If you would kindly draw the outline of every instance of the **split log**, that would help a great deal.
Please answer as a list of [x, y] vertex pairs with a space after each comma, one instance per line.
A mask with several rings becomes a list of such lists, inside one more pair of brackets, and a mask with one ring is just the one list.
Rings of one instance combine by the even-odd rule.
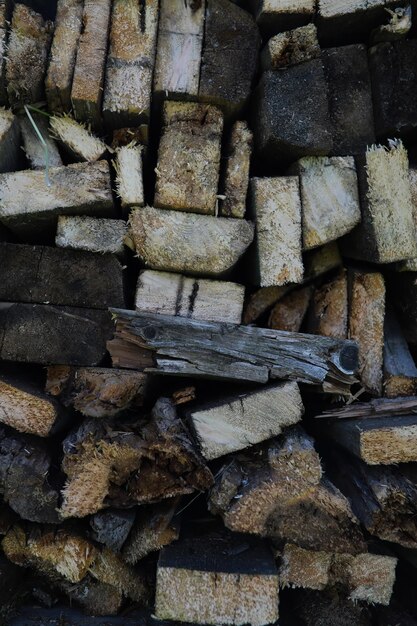
[[412, 40], [397, 41], [381, 43], [371, 48], [369, 57], [372, 82], [376, 133], [378, 138], [405, 136], [417, 129], [416, 117], [417, 113], [417, 90], [415, 86], [417, 54], [417, 40]]
[[115, 339], [108, 344], [114, 366], [131, 367], [166, 374], [230, 380], [248, 381], [266, 383], [269, 379], [280, 378], [321, 385], [327, 379], [342, 388], [352, 382], [357, 363], [357, 345], [353, 342], [253, 327], [186, 319], [172, 316], [136, 313], [131, 311], [114, 310], [117, 317]]
[[295, 29], [280, 33], [271, 38], [266, 44], [261, 54], [261, 64], [263, 70], [274, 70], [312, 60], [321, 56], [321, 52], [317, 36], [317, 30], [315, 24], [312, 23]]
[[102, 159], [108, 147], [103, 142], [95, 136], [84, 126], [68, 116], [57, 116], [55, 115], [50, 117], [50, 125], [52, 133], [65, 151], [73, 161], [87, 161], [92, 162]]
[[245, 306], [243, 314], [243, 324], [251, 324], [255, 322], [292, 289], [293, 285], [289, 284], [288, 285], [267, 287], [262, 287], [251, 294]]
[[125, 213], [135, 206], [143, 206], [145, 203], [144, 199], [143, 176], [143, 154], [144, 148], [133, 142], [128, 145], [122, 146], [116, 149], [116, 157], [114, 162], [114, 166], [116, 171], [116, 192], [120, 199], [122, 209]]
[[115, 0], [112, 4], [112, 10], [110, 36], [110, 45], [107, 61], [103, 108], [103, 114], [106, 124], [111, 127], [136, 126], [141, 122], [149, 122], [152, 87], [152, 82], [156, 45], [158, 22], [158, 0]]
[[312, 286], [308, 286], [301, 289], [291, 291], [289, 294], [283, 296], [274, 306], [269, 317], [268, 324], [269, 328], [291, 332], [299, 332], [308, 308], [313, 290]]
[[97, 309], [105, 309], [118, 303], [124, 305], [122, 265], [113, 255], [100, 255], [84, 251], [61, 249], [43, 246], [31, 246], [19, 244], [0, 243], [0, 274], [2, 279], [0, 283], [0, 302], [21, 302], [82, 307]]
[[303, 275], [303, 266], [301, 254], [301, 206], [298, 177], [289, 177], [263, 178], [251, 178], [251, 185], [252, 211], [254, 215], [256, 225], [255, 266], [253, 271], [254, 279], [261, 287], [272, 286], [281, 286], [290, 282], [301, 282]]
[[408, 346], [400, 325], [392, 310], [389, 310], [385, 318], [384, 333], [384, 395], [388, 397], [409, 396], [417, 394], [417, 368]]
[[357, 174], [353, 157], [305, 157], [298, 161], [294, 169], [300, 176], [300, 189], [302, 212], [303, 249], [306, 250], [320, 246], [337, 239], [351, 231], [361, 220], [361, 213], [359, 201]]
[[384, 329], [385, 303], [385, 286], [382, 274], [377, 273], [351, 272], [349, 326], [349, 337], [359, 343], [359, 374], [362, 385], [371, 393], [375, 395], [382, 395]]
[[96, 366], [101, 362], [106, 354], [106, 342], [112, 334], [111, 317], [108, 312], [95, 309], [42, 305], [38, 304], [0, 303], [0, 360], [44, 364], [62, 364], [88, 366]]
[[211, 512], [222, 516], [225, 526], [234, 532], [256, 534], [279, 541], [287, 541], [309, 549], [340, 552], [358, 553], [366, 549], [359, 523], [353, 514], [348, 501], [328, 479], [323, 479], [320, 459], [314, 448], [313, 441], [301, 428], [286, 432], [283, 439], [271, 442], [261, 455], [240, 455], [221, 470], [219, 479], [210, 494], [209, 505]]
[[161, 0], [158, 34], [158, 43], [155, 64], [153, 89], [156, 96], [165, 97], [198, 98], [205, 12], [205, 0], [199, 2], [185, 3], [181, 0]]
[[135, 301], [135, 308], [137, 312], [155, 314], [176, 315], [188, 318], [219, 322], [223, 322], [239, 324], [241, 320], [245, 290], [243, 286], [230, 282], [188, 278], [182, 275], [165, 272], [159, 272], [151, 270], [145, 270], [140, 272], [137, 285]]
[[6, 64], [7, 48], [9, 33], [10, 20], [12, 9], [12, 4], [10, 0], [2, 0], [0, 4], [0, 106], [8, 106], [8, 100], [6, 76]]
[[83, 163], [54, 168], [49, 171], [50, 187], [46, 184], [44, 171], [29, 170], [0, 174], [0, 221], [18, 236], [31, 241], [45, 235], [49, 229], [56, 228], [57, 215], [68, 214], [83, 214], [104, 217], [113, 217], [115, 212], [111, 190], [109, 167], [105, 160], [94, 163]]
[[395, 305], [403, 333], [407, 341], [413, 344], [417, 344], [417, 327], [416, 323], [417, 317], [417, 272], [402, 272], [396, 273], [391, 276], [388, 284], [390, 296]]
[[348, 294], [346, 273], [343, 270], [336, 278], [320, 287], [315, 290], [308, 320], [308, 332], [315, 334], [341, 339], [345, 339], [348, 335]]
[[372, 626], [374, 623], [369, 608], [362, 603], [354, 603], [348, 598], [344, 592], [336, 589], [331, 589], [323, 591], [307, 590], [299, 589], [291, 593], [291, 605], [296, 608], [292, 613], [297, 625], [302, 624], [305, 626], [323, 626], [327, 625], [338, 626]]
[[311, 0], [287, 0], [283, 3], [282, 0], [259, 0], [257, 10], [257, 21], [264, 36], [268, 36], [284, 30], [305, 24], [313, 18], [315, 11], [315, 3]]
[[67, 113], [72, 109], [71, 96], [71, 90], [77, 52], [82, 26], [83, 8], [84, 0], [58, 0], [54, 34], [51, 47], [49, 64], [45, 84], [46, 97], [50, 111]]
[[324, 49], [321, 56], [327, 83], [329, 103], [329, 113], [332, 127], [333, 143], [332, 154], [344, 156], [363, 153], [368, 146], [375, 143], [374, 119], [372, 101], [371, 81], [366, 46], [361, 44]]
[[290, 543], [286, 543], [282, 551], [278, 551], [279, 565], [278, 573], [281, 587], [302, 588], [317, 590], [323, 590], [329, 585], [330, 575], [330, 569], [334, 553], [321, 551], [309, 550]]
[[147, 376], [139, 372], [120, 370], [113, 368], [77, 368], [65, 366], [49, 366], [47, 370], [46, 392], [59, 399], [60, 403], [67, 407], [72, 407], [87, 417], [101, 418], [114, 417], [131, 407], [138, 407], [143, 405], [148, 380]]
[[146, 207], [132, 211], [130, 218], [133, 239], [138, 256], [149, 268], [195, 275], [217, 277], [232, 269], [251, 243], [255, 234], [253, 224], [245, 220], [235, 220], [210, 216], [191, 214], [175, 211], [167, 211]]
[[342, 250], [348, 257], [378, 263], [388, 263], [416, 257], [417, 245], [416, 231], [413, 216], [413, 208], [409, 178], [407, 152], [400, 141], [391, 141], [388, 149], [383, 146], [371, 146], [364, 156], [357, 160], [359, 187], [362, 211], [362, 222], [345, 238]]
[[296, 423], [301, 419], [304, 409], [297, 383], [291, 382], [285, 382], [277, 385], [269, 386], [260, 390], [232, 395], [222, 400], [217, 400], [204, 405], [195, 407], [187, 412], [187, 417], [193, 426], [204, 457], [209, 460], [240, 450], [278, 435], [287, 427]]
[[136, 515], [136, 509], [130, 509], [125, 510], [119, 509], [111, 509], [106, 511], [101, 511], [97, 513], [90, 518], [90, 525], [92, 530], [91, 534], [93, 539], [98, 542], [105, 545], [114, 552], [120, 552], [130, 533], [134, 524]]
[[58, 219], [55, 241], [55, 245], [59, 248], [66, 248], [74, 250], [81, 250], [94, 253], [109, 254], [113, 254], [121, 258], [125, 256], [125, 241], [128, 231], [127, 225], [123, 220], [102, 218], [83, 216], [59, 216]]
[[23, 4], [17, 3], [14, 7], [10, 34], [7, 48], [6, 67], [6, 75], [8, 99], [11, 106], [16, 106], [24, 104], [35, 104], [44, 99], [44, 81], [52, 32], [52, 23], [43, 21], [42, 16]]
[[13, 114], [11, 110], [0, 108], [0, 171], [1, 173], [18, 169], [20, 153], [20, 147], [19, 143], [20, 135], [19, 124], [16, 117]]
[[201, 63], [199, 87], [199, 100], [220, 106], [227, 117], [236, 117], [249, 100], [252, 85], [257, 68], [258, 54], [260, 43], [259, 31], [253, 17], [247, 12], [226, 0], [206, 0], [206, 10], [203, 49]]
[[267, 160], [272, 159], [285, 162], [293, 161], [307, 155], [327, 155], [332, 149], [332, 135], [327, 96], [327, 88], [321, 60], [315, 59], [305, 63], [284, 69], [278, 72], [270, 71], [264, 73], [255, 92], [253, 109], [255, 138], [255, 145], [259, 156]]
[[385, 417], [405, 415], [409, 415], [417, 411], [417, 397], [406, 397], [393, 399], [381, 398], [377, 398], [365, 403], [361, 402], [357, 402], [343, 407], [325, 411], [315, 417], [320, 418], [335, 418], [339, 419], [350, 418], [362, 418]]
[[166, 500], [154, 505], [144, 506], [139, 508], [131, 534], [123, 547], [122, 556], [129, 564], [135, 564], [149, 554], [165, 546], [178, 539], [179, 535], [179, 525], [178, 518], [173, 518], [178, 504], [178, 498], [175, 498]]
[[[31, 169], [38, 169], [45, 170], [46, 165], [45, 150], [29, 118], [26, 116], [19, 119], [20, 129], [23, 142], [23, 148], [28, 162]], [[63, 165], [63, 162], [59, 152], [58, 147], [54, 139], [50, 136], [49, 123], [48, 118], [43, 115], [31, 112], [31, 114], [39, 131], [47, 145], [48, 153], [48, 167], [59, 167]], [[5, 171], [14, 171], [20, 168], [16, 166], [8, 167]]]
[[179, 102], [166, 102], [164, 106], [164, 128], [159, 145], [154, 205], [158, 207], [214, 215], [216, 208], [221, 150], [221, 141], [223, 126], [223, 115], [217, 108], [199, 104]]
[[84, 6], [82, 20], [82, 29], [77, 48], [77, 55], [74, 70], [71, 94], [72, 106], [76, 119], [91, 124], [94, 129], [100, 129], [102, 125], [102, 115], [101, 108], [107, 49], [108, 34], [110, 19], [111, 0], [84, 0]]
[[204, 535], [186, 534], [178, 541], [163, 549], [158, 562], [156, 588], [155, 614], [158, 619], [181, 621], [185, 619], [195, 624], [228, 624], [235, 626], [246, 624], [257, 626], [276, 622], [278, 618], [278, 578], [275, 564], [271, 554], [266, 545], [258, 539], [220, 532]]
[[223, 180], [221, 186], [221, 191], [225, 198], [220, 200], [220, 205], [219, 214], [226, 217], [244, 218], [246, 209], [246, 198], [248, 189], [250, 162], [252, 150], [253, 135], [245, 121], [238, 121], [233, 125], [227, 146], [227, 154]]

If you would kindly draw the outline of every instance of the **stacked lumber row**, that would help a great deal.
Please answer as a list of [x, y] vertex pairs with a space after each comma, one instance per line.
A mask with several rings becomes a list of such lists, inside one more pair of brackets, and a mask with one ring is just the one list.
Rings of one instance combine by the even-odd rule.
[[[21, 601], [49, 606], [74, 603], [88, 614], [110, 616], [140, 606], [136, 623], [253, 624], [415, 624], [414, 607], [402, 605], [401, 586], [409, 597], [417, 542], [417, 370], [413, 359], [416, 337], [417, 182], [412, 139], [417, 120], [415, 92], [416, 40], [405, 38], [412, 27], [409, 8], [358, 3], [350, 8], [300, 3], [160, 0], [58, 0], [55, 23], [22, 3], [0, 3], [0, 34], [7, 49], [0, 62], [0, 257], [0, 536], [0, 593], [5, 617]], [[71, 624], [80, 619], [63, 609]]]

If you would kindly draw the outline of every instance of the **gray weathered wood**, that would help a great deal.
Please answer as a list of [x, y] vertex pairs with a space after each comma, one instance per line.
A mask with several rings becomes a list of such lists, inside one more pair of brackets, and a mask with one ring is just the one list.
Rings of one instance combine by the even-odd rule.
[[66, 248], [76, 250], [82, 250], [104, 254], [108, 253], [123, 257], [126, 249], [124, 243], [128, 230], [127, 224], [122, 220], [101, 218], [85, 216], [59, 216], [55, 240], [55, 246], [62, 248]]
[[119, 147], [116, 150], [114, 165], [116, 172], [116, 192], [120, 199], [122, 209], [124, 214], [128, 214], [131, 208], [145, 205], [143, 181], [143, 159], [144, 147], [132, 142], [131, 144]]
[[92, 531], [92, 538], [96, 541], [105, 545], [112, 550], [119, 553], [128, 536], [131, 531], [135, 521], [136, 513], [136, 509], [108, 509], [110, 510], [101, 511], [97, 513], [90, 518], [90, 524]]
[[249, 182], [249, 174], [253, 140], [253, 134], [245, 121], [238, 121], [233, 125], [227, 145], [227, 153], [223, 179], [221, 185], [222, 195], [226, 196], [220, 202], [220, 207], [219, 214], [226, 217], [244, 218], [246, 209], [246, 199]]
[[2, 0], [0, 3], [0, 106], [7, 106], [8, 102], [6, 75], [6, 68], [7, 46], [9, 34], [10, 19], [12, 10], [12, 0]]
[[400, 325], [393, 311], [389, 310], [386, 315], [384, 329], [384, 395], [388, 397], [406, 396], [415, 395], [417, 392], [417, 368], [408, 346]]
[[[23, 145], [22, 146], [29, 164], [30, 168], [45, 170], [46, 165], [45, 150], [29, 118], [25, 115], [20, 117], [19, 121]], [[32, 112], [31, 115], [48, 148], [48, 161], [49, 167], [59, 167], [63, 165], [63, 162], [59, 152], [57, 144], [50, 134], [49, 122], [46, 116]], [[17, 167], [9, 167], [7, 171], [12, 171], [18, 169]]]

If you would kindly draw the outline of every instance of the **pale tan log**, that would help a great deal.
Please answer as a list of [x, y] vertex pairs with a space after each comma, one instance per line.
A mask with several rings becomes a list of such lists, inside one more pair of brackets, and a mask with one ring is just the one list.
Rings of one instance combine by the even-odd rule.
[[373, 146], [368, 149], [364, 157], [357, 161], [362, 214], [362, 223], [344, 239], [343, 251], [348, 256], [358, 259], [379, 263], [389, 263], [417, 257], [417, 241], [410, 184], [407, 152], [401, 141], [391, 141], [388, 149], [383, 146]]
[[49, 171], [50, 187], [46, 184], [44, 171], [26, 170], [0, 175], [0, 221], [18, 235], [23, 237], [34, 238], [38, 235], [44, 233], [47, 228], [53, 229], [56, 224], [57, 216], [64, 214], [83, 214], [109, 217], [114, 215], [114, 208], [110, 185], [110, 174], [108, 164], [105, 160], [90, 164], [83, 163], [53, 168]]
[[227, 217], [242, 218], [245, 216], [246, 206], [246, 199], [249, 182], [249, 173], [253, 139], [253, 134], [248, 127], [247, 123], [243, 121], [237, 121], [232, 128], [227, 148], [227, 157], [222, 188], [222, 194], [226, 197], [220, 201], [220, 215]]
[[[417, 168], [412, 166], [409, 169], [409, 180], [411, 192], [411, 196], [413, 211], [413, 215], [414, 225], [417, 233]], [[417, 272], [417, 257], [416, 257], [402, 261], [397, 264], [397, 269], [400, 271], [408, 271]]]
[[140, 273], [137, 285], [135, 304], [136, 310], [140, 312], [157, 313], [168, 315], [177, 315], [194, 319], [240, 324], [241, 320], [245, 290], [243, 286], [232, 282], [188, 278], [182, 275], [165, 272], [159, 272], [151, 270], [145, 270]]
[[58, 140], [60, 144], [73, 160], [78, 161], [96, 161], [102, 158], [107, 150], [107, 146], [99, 138], [95, 136], [82, 124], [68, 116], [57, 116], [55, 115], [50, 118], [50, 125], [53, 136]]
[[247, 393], [234, 394], [223, 400], [217, 400], [208, 404], [191, 409], [187, 414], [193, 426], [204, 457], [209, 460], [240, 450], [280, 434], [283, 429], [300, 421], [304, 410], [297, 382], [285, 382], [256, 391]]
[[120, 147], [116, 151], [116, 156], [114, 164], [116, 172], [116, 192], [120, 199], [122, 208], [126, 212], [134, 206], [144, 206], [143, 171], [143, 147], [133, 143], [129, 145]]
[[268, 33], [276, 33], [286, 28], [292, 28], [309, 22], [314, 14], [315, 10], [315, 4], [314, 0], [259, 0], [256, 17], [259, 25], [262, 31]]
[[308, 308], [313, 290], [312, 286], [308, 286], [301, 289], [291, 291], [289, 294], [285, 295], [276, 303], [271, 312], [268, 322], [269, 328], [293, 332], [299, 332]]
[[[395, 573], [397, 562], [396, 558], [389, 556], [365, 553], [352, 557], [350, 554], [346, 559], [340, 558], [345, 555], [335, 555], [335, 562], [340, 561], [341, 571], [346, 576], [347, 580], [341, 577], [349, 594], [349, 599], [355, 602], [362, 601], [372, 604], [379, 603], [377, 604], [388, 605], [392, 595], [395, 578]], [[348, 563], [347, 570], [345, 569]]]
[[148, 122], [150, 114], [153, 69], [154, 65], [158, 23], [158, 0], [113, 0], [112, 9], [109, 52], [107, 60], [103, 107], [103, 115], [107, 125], [114, 127], [135, 126], [142, 122]]
[[268, 287], [263, 287], [254, 292], [250, 297], [245, 307], [243, 315], [243, 324], [251, 324], [256, 321], [259, 317], [267, 311], [290, 291], [293, 287], [293, 285], [283, 285], [285, 286], [274, 287], [276, 286]]
[[351, 278], [350, 295], [349, 337], [357, 341], [359, 345], [359, 372], [361, 383], [371, 394], [382, 395], [383, 359], [384, 331], [385, 301], [385, 286], [382, 274], [376, 273], [352, 272]]
[[157, 207], [215, 215], [217, 201], [223, 125], [223, 115], [218, 108], [208, 105], [179, 102], [165, 102], [163, 111], [164, 121], [164, 130], [159, 144], [154, 205]]
[[82, 20], [84, 0], [58, 0], [54, 34], [50, 54], [50, 59], [45, 84], [46, 97], [49, 109], [54, 112], [68, 112], [72, 109], [71, 98], [71, 88], [77, 52], [82, 26]]
[[305, 280], [314, 279], [341, 266], [342, 264], [342, 258], [340, 254], [339, 248], [337, 243], [333, 241], [323, 246], [304, 253], [303, 257], [304, 267], [305, 265], [304, 276]]
[[111, 253], [123, 258], [125, 251], [125, 247], [124, 242], [128, 232], [127, 225], [123, 220], [102, 218], [83, 216], [59, 216], [55, 241], [57, 247], [83, 250], [100, 253]]
[[255, 259], [253, 271], [256, 283], [262, 287], [273, 286], [281, 286], [290, 282], [301, 282], [303, 277], [303, 264], [301, 254], [301, 207], [298, 176], [273, 178], [252, 178], [251, 184], [252, 209], [256, 225]]
[[[40, 169], [44, 170], [46, 166], [45, 150], [31, 122], [27, 116], [19, 118], [22, 141], [22, 146], [29, 164], [32, 169]], [[48, 118], [43, 115], [32, 112], [31, 115], [48, 148], [48, 155], [49, 167], [59, 167], [64, 165], [56, 143], [50, 134]], [[19, 169], [11, 167], [10, 170]]]
[[389, 398], [409, 396], [415, 396], [417, 393], [417, 368], [400, 325], [393, 311], [388, 309], [385, 317], [384, 336], [384, 395]]
[[52, 32], [52, 23], [43, 21], [42, 16], [23, 4], [17, 3], [14, 7], [10, 34], [7, 48], [6, 69], [7, 90], [9, 102], [12, 107], [24, 104], [34, 104], [43, 100], [44, 94], [44, 80]]
[[128, 564], [118, 555], [105, 547], [101, 551], [96, 557], [89, 569], [89, 573], [100, 582], [115, 588], [124, 596], [136, 602], [144, 604], [144, 601], [148, 599], [148, 592], [144, 577], [138, 571]]
[[325, 588], [329, 583], [329, 572], [332, 561], [332, 552], [327, 552], [310, 550], [302, 548], [294, 544], [286, 543], [282, 552], [277, 552], [280, 559], [279, 572], [280, 586], [285, 587], [297, 587], [321, 590]]
[[0, 173], [17, 169], [20, 155], [20, 147], [19, 143], [20, 135], [19, 124], [16, 117], [13, 115], [12, 111], [4, 108], [0, 108]]
[[84, 0], [84, 7], [82, 19], [83, 28], [78, 45], [71, 92], [71, 101], [75, 116], [78, 120], [88, 123], [95, 129], [100, 129], [102, 125], [102, 113], [101, 109], [108, 37], [110, 17], [111, 0]]
[[333, 280], [316, 289], [313, 298], [308, 323], [308, 332], [314, 333], [320, 335], [343, 339], [347, 338], [348, 324], [348, 294], [346, 273], [343, 271]]
[[317, 29], [313, 23], [275, 35], [267, 43], [263, 49], [261, 55], [261, 64], [263, 70], [274, 70], [304, 62], [320, 57], [321, 53], [320, 47], [317, 36]]
[[164, 97], [179, 96], [183, 98], [198, 96], [205, 13], [205, 0], [198, 2], [187, 3], [182, 0], [161, 0], [158, 35], [158, 41], [155, 65], [153, 90]]
[[137, 253], [147, 266], [153, 269], [180, 272], [196, 275], [219, 276], [233, 267], [253, 240], [254, 230], [252, 223], [244, 220], [237, 220], [154, 209], [149, 207], [135, 209], [131, 214], [130, 221], [133, 239]]

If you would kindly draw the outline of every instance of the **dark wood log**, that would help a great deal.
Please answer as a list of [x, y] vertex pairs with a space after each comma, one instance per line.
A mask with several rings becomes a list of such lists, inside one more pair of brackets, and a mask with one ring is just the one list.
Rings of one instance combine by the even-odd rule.
[[90, 525], [92, 530], [91, 535], [94, 540], [105, 545], [115, 552], [120, 552], [134, 524], [136, 515], [136, 509], [110, 509], [105, 511], [101, 511], [97, 513], [90, 518]]
[[409, 415], [417, 411], [417, 397], [407, 397], [391, 399], [383, 398], [377, 398], [365, 403], [361, 402], [357, 402], [350, 404], [338, 409], [328, 410], [314, 417], [319, 418], [329, 418], [342, 419], [384, 417]]
[[[62, 626], [63, 619], [68, 626], [103, 626], [103, 618], [99, 615], [104, 615], [106, 626], [148, 626], [148, 613], [138, 610], [116, 617], [117, 610], [111, 603], [109, 597], [109, 586], [99, 584], [87, 578], [77, 585], [68, 585], [68, 598], [83, 607], [83, 611], [63, 605], [58, 605], [52, 608], [43, 608], [35, 606], [26, 606], [19, 608], [18, 614], [12, 617], [9, 626], [26, 626], [32, 621], [39, 622], [47, 626]], [[122, 599], [120, 595], [119, 609]], [[84, 610], [88, 612], [86, 616]]]
[[10, 21], [12, 10], [12, 0], [3, 0], [0, 4], [0, 106], [8, 106], [8, 100], [6, 76], [6, 68], [7, 46], [8, 42]]
[[279, 0], [249, 0], [249, 4], [255, 9], [256, 18], [264, 38], [267, 38], [272, 35], [288, 29], [303, 25], [310, 21], [313, 18], [316, 7], [312, 0], [293, 0], [283, 3]]
[[261, 55], [261, 65], [263, 70], [274, 70], [308, 61], [321, 56], [321, 52], [317, 36], [317, 31], [316, 27], [312, 22], [307, 25], [299, 27], [285, 32], [281, 32], [270, 39], [263, 48]]
[[[269, 379], [283, 378], [321, 385], [326, 379], [342, 386], [352, 382], [357, 365], [357, 347], [355, 343], [327, 338], [251, 327], [192, 320], [170, 316], [140, 314], [135, 312], [115, 310], [117, 318], [115, 340], [108, 343], [114, 364], [166, 374], [267, 383]], [[136, 348], [129, 355], [124, 348], [129, 350], [133, 342]]]
[[299, 332], [310, 303], [313, 289], [311, 285], [300, 289], [291, 291], [290, 293], [282, 297], [274, 306], [269, 317], [268, 324], [269, 328], [291, 332]]
[[332, 624], [332, 626], [349, 626], [355, 624], [355, 626], [372, 626], [372, 622], [370, 609], [364, 606], [360, 603], [355, 604], [347, 598], [345, 594], [341, 591], [331, 589], [324, 591], [302, 590], [295, 591], [292, 595], [292, 603], [296, 608], [293, 614], [299, 622], [306, 626], [312, 626]]
[[393, 311], [389, 310], [386, 315], [384, 329], [384, 395], [388, 397], [411, 396], [417, 394], [417, 369], [400, 325]]
[[397, 312], [400, 324], [406, 340], [413, 345], [417, 344], [417, 272], [398, 272], [390, 277], [388, 283], [389, 294]]
[[[0, 172], [4, 173], [18, 168], [21, 156], [20, 143], [20, 131], [18, 118], [9, 110], [1, 107], [0, 112]], [[1, 28], [0, 30], [0, 38], [1, 36]]]

